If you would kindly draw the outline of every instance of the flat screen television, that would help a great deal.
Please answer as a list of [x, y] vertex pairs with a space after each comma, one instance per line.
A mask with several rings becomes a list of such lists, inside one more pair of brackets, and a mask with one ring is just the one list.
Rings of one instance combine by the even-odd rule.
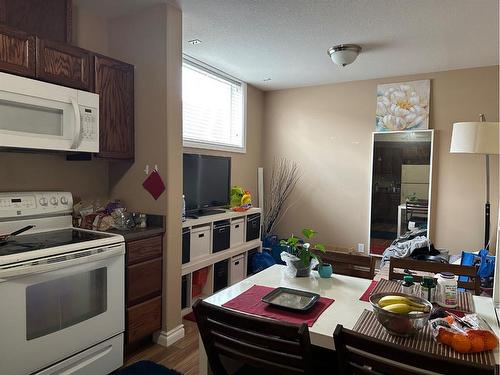
[[212, 209], [229, 205], [229, 199], [231, 179], [230, 173], [231, 169], [231, 158], [227, 157], [193, 154], [184, 154], [183, 159], [183, 193], [185, 197], [186, 207], [186, 212], [188, 216], [201, 216], [221, 212]]

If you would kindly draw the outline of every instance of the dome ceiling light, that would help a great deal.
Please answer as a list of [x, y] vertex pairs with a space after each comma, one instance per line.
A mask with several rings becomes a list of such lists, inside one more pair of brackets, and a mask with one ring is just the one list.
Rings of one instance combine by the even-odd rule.
[[331, 59], [335, 64], [343, 67], [354, 62], [358, 55], [362, 50], [361, 46], [354, 44], [340, 44], [329, 48], [327, 52]]

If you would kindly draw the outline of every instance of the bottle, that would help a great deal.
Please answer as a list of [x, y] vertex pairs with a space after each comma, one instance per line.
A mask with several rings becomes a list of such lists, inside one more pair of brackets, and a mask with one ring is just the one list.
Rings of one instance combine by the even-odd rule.
[[457, 281], [454, 274], [449, 272], [443, 272], [438, 275], [438, 294], [437, 303], [442, 307], [455, 308], [458, 304], [457, 285]]
[[435, 281], [433, 277], [425, 276], [424, 276], [421, 283], [421, 298], [425, 299], [432, 303], [436, 302], [436, 286]]
[[186, 219], [186, 205], [185, 196], [183, 193], [182, 198], [183, 202], [182, 213], [182, 221], [185, 221]]
[[408, 294], [411, 295], [414, 293], [414, 287], [413, 276], [409, 275], [405, 275], [403, 278], [402, 287], [402, 293]]

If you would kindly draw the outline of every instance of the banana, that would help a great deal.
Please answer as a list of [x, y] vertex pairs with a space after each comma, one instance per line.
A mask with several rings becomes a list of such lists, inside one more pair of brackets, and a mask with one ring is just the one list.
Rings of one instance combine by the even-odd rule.
[[395, 313], [400, 314], [407, 314], [411, 312], [426, 312], [426, 307], [418, 307], [414, 306], [404, 303], [394, 303], [396, 304], [391, 304], [384, 307], [383, 308], [384, 310]]
[[383, 308], [390, 305], [395, 304], [404, 304], [418, 308], [424, 308], [427, 306], [426, 305], [418, 303], [406, 297], [397, 295], [390, 295], [382, 297], [378, 302], [378, 305]]

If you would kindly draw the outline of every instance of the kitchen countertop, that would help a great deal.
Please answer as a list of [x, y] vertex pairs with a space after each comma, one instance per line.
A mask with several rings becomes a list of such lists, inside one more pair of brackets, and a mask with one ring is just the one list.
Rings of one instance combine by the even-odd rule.
[[125, 239], [126, 242], [133, 241], [145, 238], [164, 233], [165, 231], [165, 220], [164, 216], [160, 215], [147, 215], [147, 228], [142, 228], [136, 227], [130, 230], [123, 230], [113, 229], [108, 232], [122, 235]]

